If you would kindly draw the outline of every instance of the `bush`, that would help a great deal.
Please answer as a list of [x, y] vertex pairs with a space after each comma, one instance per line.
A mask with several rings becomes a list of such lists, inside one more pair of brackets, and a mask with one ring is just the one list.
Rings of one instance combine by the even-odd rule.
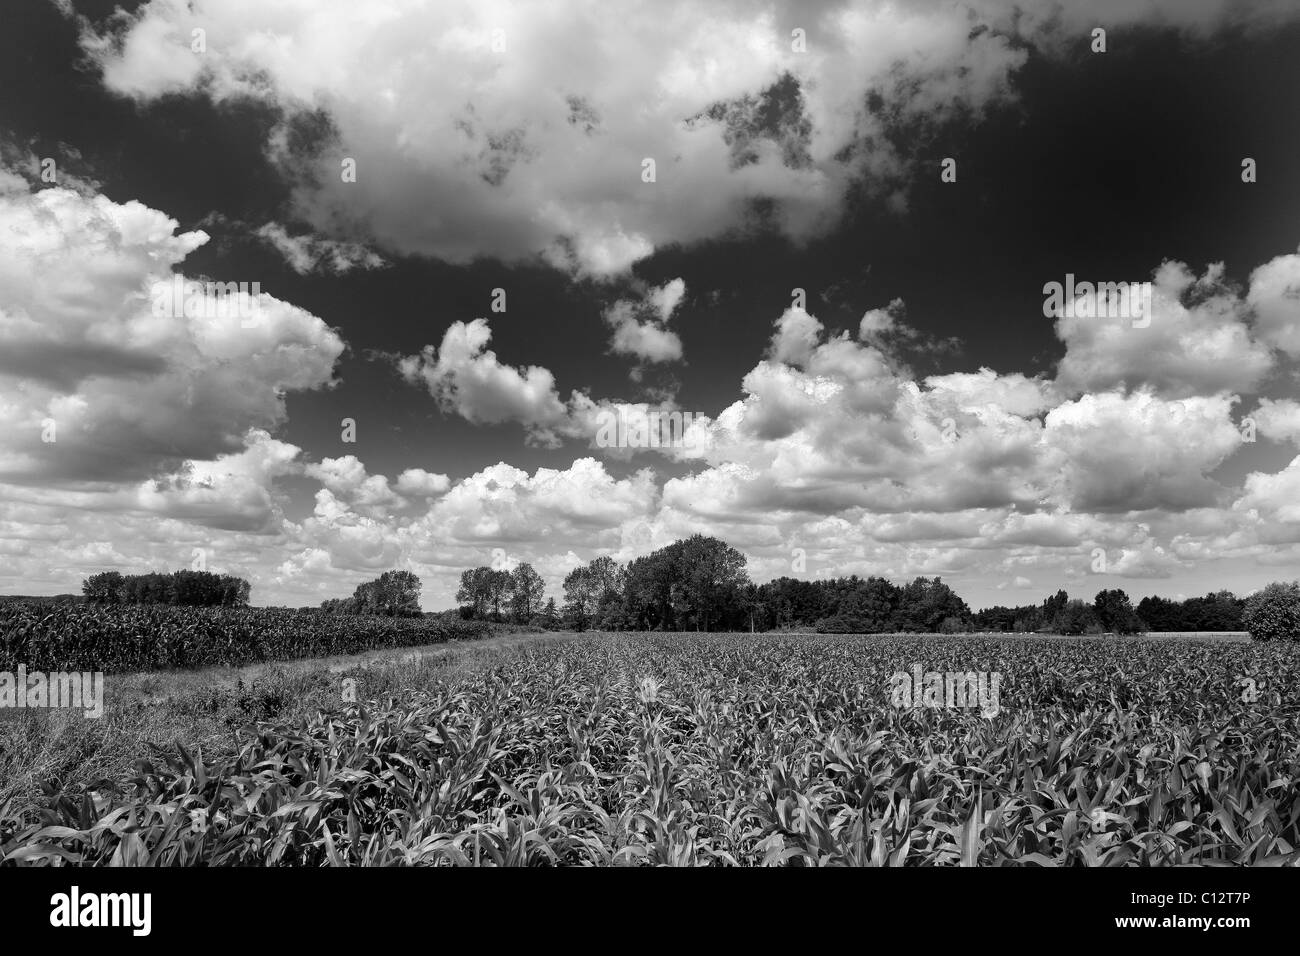
[[1253, 640], [1300, 640], [1300, 582], [1274, 582], [1249, 597], [1246, 601], [1243, 617], [1243, 622]]
[[854, 634], [871, 633], [873, 623], [859, 616], [851, 614], [838, 614], [833, 616], [820, 619], [813, 624], [813, 630], [817, 633], [840, 634]]

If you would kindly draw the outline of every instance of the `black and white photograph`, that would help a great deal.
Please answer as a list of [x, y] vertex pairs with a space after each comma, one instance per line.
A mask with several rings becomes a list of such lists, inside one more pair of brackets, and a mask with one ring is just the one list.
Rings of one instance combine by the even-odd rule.
[[[1284, 926], [1300, 852], [1300, 4], [1296, 0], [5, 0], [0, 5], [0, 880], [43, 889], [20, 921], [126, 939], [165, 935], [166, 892], [296, 892], [342, 885], [342, 874], [261, 879], [230, 868], [396, 868], [382, 882], [348, 881], [363, 899], [434, 886], [409, 868], [824, 867], [1003, 870], [945, 884], [944, 897], [1016, 887], [1085, 900], [1095, 929], [1121, 937], [1163, 927], [1227, 940]], [[902, 874], [869, 874], [879, 905], [931, 891]], [[1023, 926], [1060, 926], [1060, 914], [1028, 908]]]

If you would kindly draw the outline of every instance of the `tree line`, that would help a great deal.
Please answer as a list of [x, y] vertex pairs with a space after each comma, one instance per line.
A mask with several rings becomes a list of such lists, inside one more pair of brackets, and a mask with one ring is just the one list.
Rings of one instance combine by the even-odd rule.
[[855, 575], [846, 578], [810, 581], [784, 577], [755, 588], [756, 619], [766, 630], [812, 630], [824, 633], [937, 632], [957, 634], [971, 629], [972, 616], [969, 607], [941, 578], [918, 577], [902, 587], [880, 577], [862, 578]]
[[512, 570], [499, 569], [483, 566], [462, 572], [456, 600], [461, 603], [460, 613], [463, 618], [480, 620], [509, 621], [518, 624], [533, 624], [545, 627], [557, 627], [560, 623], [554, 599], [546, 600], [544, 582], [540, 574], [528, 563], [522, 563]]
[[[483, 566], [463, 571], [456, 597], [460, 618], [535, 626], [547, 629], [751, 631], [802, 630], [825, 633], [964, 632], [1018, 632], [1068, 635], [1157, 631], [1238, 631], [1247, 629], [1247, 601], [1225, 590], [1182, 601], [1147, 596], [1135, 607], [1123, 589], [1103, 589], [1089, 603], [1060, 590], [1039, 604], [991, 607], [975, 612], [940, 577], [919, 577], [902, 586], [880, 577], [810, 580], [782, 577], [757, 586], [748, 577], [744, 555], [719, 539], [698, 534], [622, 564], [609, 557], [599, 557], [570, 571], [563, 580], [563, 606], [546, 596], [543, 578], [528, 562], [509, 570]], [[82, 587], [87, 602], [233, 606], [248, 604], [250, 585], [241, 578], [198, 571], [125, 575], [110, 570], [87, 578]], [[421, 617], [419, 577], [410, 571], [392, 570], [357, 586], [352, 597], [323, 601], [322, 613]]]
[[1126, 593], [1118, 588], [1100, 591], [1092, 603], [1070, 598], [1064, 590], [1060, 591], [1040, 604], [1015, 607], [996, 606], [982, 610], [972, 617], [975, 629], [985, 631], [1011, 631], [1074, 634], [1109, 632], [1120, 633], [1199, 631], [1219, 632], [1245, 630], [1244, 613], [1247, 601], [1225, 590], [1181, 601], [1157, 597], [1145, 597], [1134, 609]]
[[1155, 597], [1144, 597], [1137, 606], [1137, 613], [1146, 624], [1148, 630], [1157, 632], [1176, 631], [1238, 631], [1246, 629], [1243, 617], [1247, 599], [1237, 597], [1230, 591], [1223, 590], [1202, 596], [1179, 601]]
[[[695, 535], [622, 565], [606, 556], [571, 571], [563, 581], [564, 599], [557, 625], [578, 630], [807, 630], [825, 633], [896, 633], [1029, 632], [1077, 635], [1096, 633], [1134, 634], [1149, 631], [1236, 631], [1246, 629], [1242, 614], [1247, 602], [1226, 591], [1184, 601], [1145, 597], [1136, 608], [1122, 588], [1101, 589], [1091, 601], [1073, 598], [1063, 589], [1036, 605], [988, 608], [976, 612], [940, 577], [918, 577], [902, 586], [880, 577], [810, 580], [782, 577], [757, 586], [747, 576], [745, 558], [737, 551], [716, 538]], [[480, 615], [486, 607], [509, 607], [509, 573], [482, 568], [462, 576], [462, 587], [477, 574], [483, 581], [498, 581], [488, 591], [505, 597], [461, 609], [463, 614]], [[555, 627], [554, 611], [543, 622]]]
[[155, 572], [142, 574], [125, 575], [115, 571], [107, 571], [92, 575], [83, 581], [82, 592], [86, 601], [95, 604], [165, 604], [181, 606], [247, 606], [252, 588], [247, 580], [231, 575], [223, 575], [205, 571], [179, 570], [168, 573]]
[[351, 597], [323, 601], [320, 607], [321, 612], [332, 614], [365, 615], [377, 615], [395, 617], [423, 617], [419, 596], [422, 587], [419, 577], [412, 572], [404, 570], [385, 571], [379, 578], [358, 585]]

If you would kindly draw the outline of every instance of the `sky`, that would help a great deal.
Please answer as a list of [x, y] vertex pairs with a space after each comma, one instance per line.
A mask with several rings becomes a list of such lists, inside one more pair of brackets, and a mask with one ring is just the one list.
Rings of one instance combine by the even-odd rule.
[[[751, 577], [942, 576], [975, 608], [1122, 587], [1134, 598], [1251, 590], [1300, 575], [1300, 125], [1300, 4], [1262, 0], [851, 2], [413, 2], [21, 2], [0, 15], [0, 594], [72, 593], [89, 573], [202, 567], [249, 578], [254, 604], [314, 605], [394, 567], [419, 574], [427, 611], [451, 607], [462, 569], [532, 563], [558, 601], [567, 572], [601, 554], [625, 561], [694, 533], [717, 535], [745, 554]], [[1147, 289], [1099, 311], [1048, 300], [1068, 279]], [[603, 426], [678, 412], [690, 426], [654, 448]]]

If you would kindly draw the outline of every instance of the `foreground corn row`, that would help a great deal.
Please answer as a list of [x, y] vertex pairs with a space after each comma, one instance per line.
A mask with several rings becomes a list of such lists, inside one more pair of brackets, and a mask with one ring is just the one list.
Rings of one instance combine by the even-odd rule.
[[[948, 865], [1296, 865], [1300, 857], [1300, 716], [1295, 685], [1300, 659], [1294, 646], [1181, 642], [649, 635], [591, 636], [503, 654], [485, 669], [398, 702], [341, 708], [304, 724], [250, 728], [237, 758], [212, 764], [178, 746], [163, 754], [120, 791], [53, 795], [39, 818], [0, 822], [0, 853], [11, 864], [401, 865], [627, 864]], [[1001, 714], [988, 719], [975, 710], [894, 710], [889, 704], [889, 676], [919, 661], [928, 669], [1002, 672]], [[1258, 699], [1243, 701], [1244, 677], [1255, 680]]]
[[90, 670], [106, 673], [230, 665], [355, 653], [378, 648], [420, 645], [481, 636], [488, 628], [480, 622], [370, 616], [330, 616], [307, 610], [269, 608], [176, 607], [164, 605], [49, 605], [19, 602], [0, 602], [0, 670], [15, 670], [20, 663], [30, 671]]

